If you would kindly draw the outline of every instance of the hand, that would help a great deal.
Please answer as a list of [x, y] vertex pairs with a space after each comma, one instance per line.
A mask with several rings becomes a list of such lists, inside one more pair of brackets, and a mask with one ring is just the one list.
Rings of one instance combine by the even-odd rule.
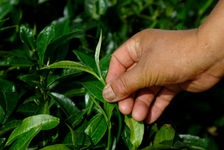
[[118, 102], [120, 111], [124, 114], [128, 114], [132, 112], [132, 116], [135, 120], [140, 121], [146, 120], [147, 123], [151, 123], [158, 119], [158, 118], [176, 94], [182, 90], [193, 92], [199, 92], [207, 90], [216, 84], [223, 77], [223, 65], [224, 61], [223, 57], [224, 55], [223, 50], [219, 47], [209, 43], [210, 42], [202, 33], [199, 29], [179, 31], [153, 30], [149, 29], [141, 31], [135, 35], [118, 48], [113, 54], [110, 63], [108, 74], [106, 80], [108, 85], [104, 88], [103, 97], [109, 102]]

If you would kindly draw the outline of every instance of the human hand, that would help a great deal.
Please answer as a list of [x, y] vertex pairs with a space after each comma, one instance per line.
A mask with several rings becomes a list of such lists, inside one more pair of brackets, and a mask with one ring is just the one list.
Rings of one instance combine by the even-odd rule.
[[219, 46], [213, 46], [201, 32], [199, 27], [199, 29], [179, 31], [154, 30], [150, 29], [144, 30], [136, 34], [117, 49], [113, 54], [110, 63], [108, 74], [106, 79], [107, 85], [104, 89], [103, 96], [108, 102], [117, 102], [118, 100], [119, 110], [124, 114], [128, 114], [132, 112], [132, 116], [135, 120], [140, 121], [146, 120], [147, 123], [151, 123], [158, 119], [158, 118], [173, 98], [179, 91], [184, 90], [192, 92], [199, 92], [207, 90], [217, 83], [223, 77], [223, 69], [221, 69], [224, 62], [223, 58], [224, 54]]

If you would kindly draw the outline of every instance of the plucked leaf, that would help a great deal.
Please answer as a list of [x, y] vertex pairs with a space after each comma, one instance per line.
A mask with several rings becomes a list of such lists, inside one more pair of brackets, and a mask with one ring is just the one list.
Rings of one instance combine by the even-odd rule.
[[38, 128], [34, 128], [27, 132], [19, 136], [17, 139], [9, 149], [10, 150], [23, 150], [27, 149], [32, 139], [40, 132], [41, 128], [42, 127], [36, 127]]
[[22, 25], [20, 28], [20, 37], [21, 41], [27, 45], [31, 50], [35, 49], [34, 36], [32, 30], [26, 25]]
[[140, 145], [142, 143], [144, 132], [144, 124], [142, 122], [138, 122], [129, 116], [126, 115], [125, 118], [125, 122], [128, 127], [129, 127], [130, 131], [130, 141], [135, 149], [137, 149]]
[[46, 50], [51, 41], [54, 39], [55, 33], [55, 25], [51, 24], [51, 25], [44, 28], [39, 34], [37, 38], [36, 44], [37, 50], [38, 55], [40, 60], [40, 65], [43, 65], [44, 63], [44, 58]]
[[55, 127], [59, 124], [60, 121], [59, 118], [54, 117], [50, 115], [45, 114], [41, 114], [39, 115], [31, 116], [26, 118], [22, 121], [21, 125], [15, 129], [13, 131], [10, 135], [7, 142], [6, 141], [6, 146], [10, 145], [14, 140], [18, 138], [18, 136], [19, 136], [31, 130], [32, 129], [39, 127], [41, 127], [42, 130], [47, 130], [51, 129]]
[[47, 146], [39, 150], [69, 150], [71, 149], [66, 146], [67, 145], [61, 144], [57, 144], [53, 145]]
[[91, 138], [92, 142], [96, 145], [102, 138], [105, 134], [107, 129], [107, 124], [103, 115], [99, 113], [100, 114], [95, 115], [91, 120], [88, 126], [85, 130], [85, 133]]
[[95, 97], [102, 102], [103, 102], [105, 101], [102, 96], [102, 93], [104, 86], [101, 82], [93, 80], [90, 81], [82, 82], [81, 83], [85, 89], [87, 89], [89, 93], [90, 93]]

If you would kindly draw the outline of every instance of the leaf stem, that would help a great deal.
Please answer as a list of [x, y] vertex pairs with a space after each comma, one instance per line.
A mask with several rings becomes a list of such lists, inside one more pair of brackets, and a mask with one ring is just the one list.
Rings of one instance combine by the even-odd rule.
[[111, 123], [106, 114], [102, 107], [100, 106], [98, 102], [96, 102], [94, 97], [91, 96], [91, 98], [97, 107], [99, 108], [103, 115], [107, 123], [108, 129], [108, 141], [106, 150], [110, 150], [111, 140], [111, 125], [112, 127]]

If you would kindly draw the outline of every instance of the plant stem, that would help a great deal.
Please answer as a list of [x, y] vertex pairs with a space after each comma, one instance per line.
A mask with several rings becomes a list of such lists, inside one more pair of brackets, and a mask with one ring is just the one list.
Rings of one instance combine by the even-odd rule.
[[111, 125], [112, 127], [111, 123], [106, 114], [102, 107], [99, 105], [100, 104], [96, 102], [94, 97], [91, 96], [91, 98], [97, 107], [99, 108], [103, 115], [106, 121], [108, 128], [108, 141], [106, 150], [110, 150], [111, 140]]

